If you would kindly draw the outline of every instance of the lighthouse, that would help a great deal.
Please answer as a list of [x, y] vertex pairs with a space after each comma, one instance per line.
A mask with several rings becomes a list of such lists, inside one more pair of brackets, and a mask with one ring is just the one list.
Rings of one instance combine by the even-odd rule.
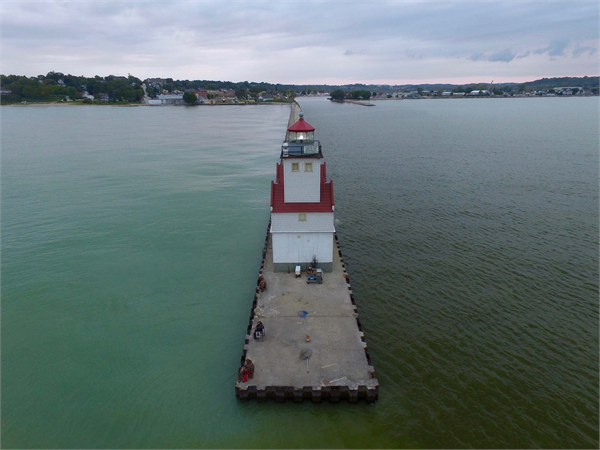
[[315, 139], [315, 128], [304, 120], [303, 113], [300, 112], [298, 121], [289, 127], [286, 139], [282, 146], [280, 160], [276, 167], [276, 179], [271, 186], [271, 226], [270, 231], [272, 240], [274, 269], [278, 272], [292, 272], [298, 264], [304, 269], [316, 260], [319, 267], [326, 271], [331, 271], [333, 259], [334, 223], [334, 206], [333, 181], [327, 181], [326, 166], [323, 156], [320, 142]]

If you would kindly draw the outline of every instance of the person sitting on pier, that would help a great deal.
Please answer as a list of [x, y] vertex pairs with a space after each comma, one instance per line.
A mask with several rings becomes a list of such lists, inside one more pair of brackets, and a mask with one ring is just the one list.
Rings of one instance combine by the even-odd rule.
[[267, 288], [267, 284], [265, 279], [261, 276], [259, 276], [259, 283], [258, 288], [259, 286], [259, 291], [262, 292], [266, 290]]
[[262, 322], [260, 320], [256, 325], [256, 327], [254, 333], [254, 339], [258, 339], [263, 337], [265, 333], [265, 328]]
[[252, 378], [254, 373], [254, 366], [253, 362], [249, 359], [247, 359], [244, 365], [240, 368], [238, 378], [238, 380], [245, 382], [247, 382], [248, 378]]

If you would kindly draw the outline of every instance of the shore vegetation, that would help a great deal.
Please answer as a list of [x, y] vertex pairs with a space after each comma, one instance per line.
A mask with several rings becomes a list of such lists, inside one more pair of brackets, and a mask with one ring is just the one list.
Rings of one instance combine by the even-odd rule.
[[331, 85], [295, 85], [245, 81], [241, 82], [206, 80], [178, 80], [171, 78], [149, 78], [143, 80], [132, 75], [122, 76], [115, 75], [87, 77], [49, 71], [46, 75], [28, 77], [20, 75], [0, 75], [1, 104], [36, 103], [67, 103], [74, 102], [90, 104], [140, 104], [146, 99], [155, 99], [162, 94], [186, 95], [186, 104], [196, 104], [194, 97], [205, 103], [211, 100], [217, 101], [226, 97], [244, 103], [292, 101], [299, 96], [329, 94], [333, 100], [341, 101], [345, 99], [361, 100], [398, 98], [403, 97], [415, 98], [444, 96], [467, 95], [473, 91], [479, 91], [480, 96], [567, 95], [599, 95], [599, 76], [546, 78], [524, 83], [473, 83], [461, 85], [445, 84], [376, 85], [354, 84], [337, 86]]

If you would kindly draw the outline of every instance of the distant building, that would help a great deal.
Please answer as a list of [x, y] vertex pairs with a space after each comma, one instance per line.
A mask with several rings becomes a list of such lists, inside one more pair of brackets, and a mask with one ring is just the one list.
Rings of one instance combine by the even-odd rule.
[[146, 84], [151, 87], [155, 89], [161, 90], [163, 85], [167, 82], [166, 79], [158, 78], [150, 78], [146, 80]]
[[64, 87], [65, 85], [64, 81], [63, 79], [59, 79], [57, 82], [57, 84]]
[[563, 95], [584, 95], [584, 89], [581, 87], [557, 87], [553, 89], [556, 93], [560, 93]]
[[158, 78], [148, 78], [147, 81], [149, 84], [162, 85], [166, 83], [167, 81], [166, 79]]
[[161, 105], [184, 105], [185, 103], [183, 99], [183, 94], [162, 94], [157, 96], [157, 99], [161, 101]]
[[474, 90], [469, 93], [470, 96], [484, 96], [488, 95], [488, 91], [486, 90]]
[[82, 97], [90, 100], [94, 100], [94, 96], [90, 94], [86, 91], [82, 94]]
[[2, 88], [0, 90], [0, 95], [7, 95], [12, 94], [12, 91], [8, 89]]
[[448, 91], [444, 91], [443, 93], [442, 91], [442, 97], [448, 97], [452, 96], [452, 92]]

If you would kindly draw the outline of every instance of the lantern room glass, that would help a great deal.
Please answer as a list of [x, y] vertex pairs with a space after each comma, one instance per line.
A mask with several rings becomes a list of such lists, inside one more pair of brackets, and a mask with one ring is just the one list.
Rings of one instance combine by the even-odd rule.
[[297, 132], [292, 135], [292, 140], [297, 141], [314, 141], [314, 133], [315, 132], [312, 131], [308, 132]]

